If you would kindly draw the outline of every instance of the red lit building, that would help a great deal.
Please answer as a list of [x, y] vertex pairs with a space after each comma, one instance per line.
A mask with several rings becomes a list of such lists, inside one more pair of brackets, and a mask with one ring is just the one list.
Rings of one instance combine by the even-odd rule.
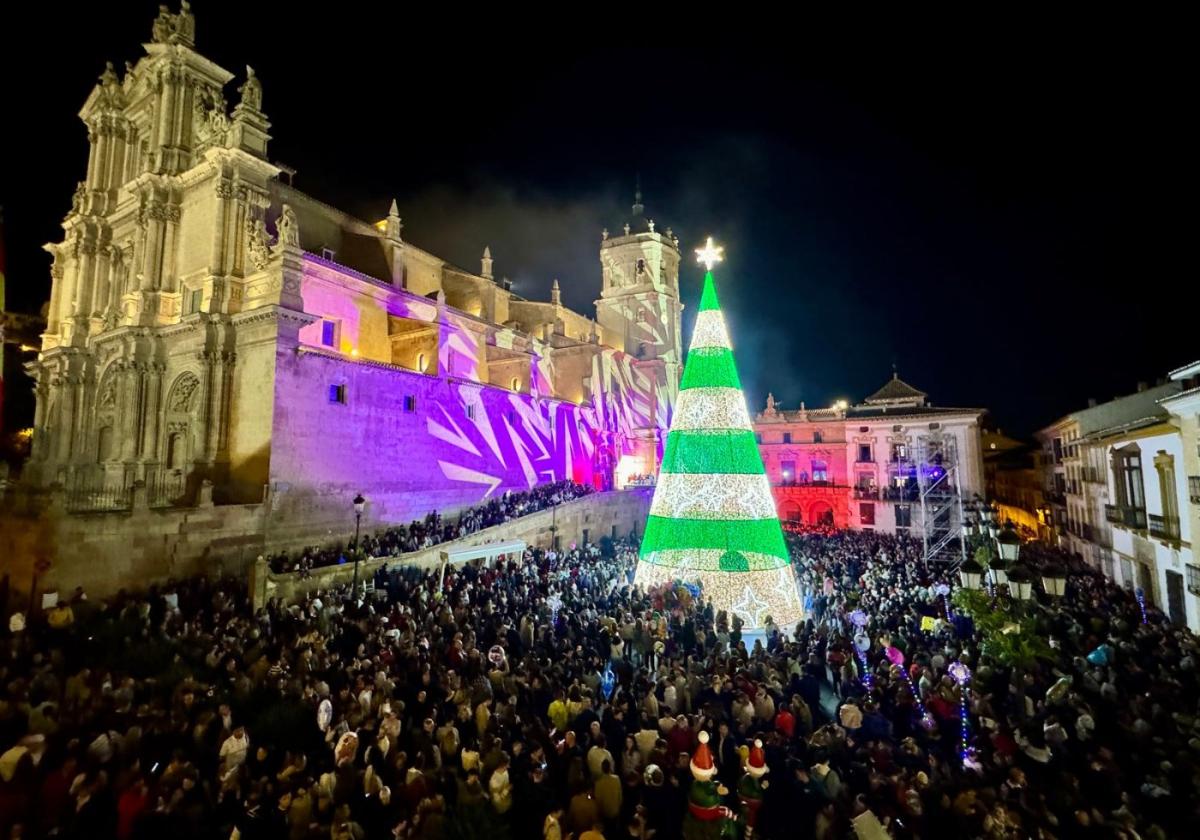
[[782, 410], [769, 394], [765, 410], [754, 416], [754, 428], [782, 521], [808, 525], [825, 524], [845, 528], [908, 531], [919, 519], [915, 451], [925, 452], [925, 470], [934, 471], [954, 464], [964, 498], [984, 493], [979, 421], [985, 411], [975, 408], [942, 408], [929, 405], [927, 395], [894, 376], [883, 387], [857, 405], [840, 404], [821, 409]]

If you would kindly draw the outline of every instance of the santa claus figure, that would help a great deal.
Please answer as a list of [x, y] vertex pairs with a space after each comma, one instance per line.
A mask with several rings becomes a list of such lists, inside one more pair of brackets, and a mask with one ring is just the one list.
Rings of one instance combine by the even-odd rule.
[[758, 811], [762, 804], [764, 790], [768, 787], [768, 782], [764, 777], [770, 769], [766, 766], [762, 740], [756, 740], [749, 751], [745, 771], [738, 784], [738, 797], [741, 803], [746, 827], [744, 837], [748, 840], [753, 836]]
[[684, 840], [716, 840], [720, 838], [732, 838], [736, 834], [734, 816], [731, 810], [722, 804], [722, 798], [728, 795], [729, 790], [713, 781], [716, 771], [709, 747], [709, 733], [701, 731], [698, 737], [700, 742], [691, 760], [689, 767], [694, 779], [688, 793], [688, 812], [684, 820], [683, 833]]

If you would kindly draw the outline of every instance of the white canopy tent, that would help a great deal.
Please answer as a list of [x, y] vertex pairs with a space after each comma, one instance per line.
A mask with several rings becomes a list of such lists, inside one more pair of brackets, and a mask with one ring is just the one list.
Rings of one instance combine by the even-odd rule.
[[508, 541], [491, 543], [473, 547], [440, 552], [441, 560], [441, 568], [439, 585], [444, 582], [445, 572], [448, 566], [460, 565], [482, 559], [484, 567], [491, 567], [498, 558], [514, 555], [523, 555], [527, 544], [521, 540]]

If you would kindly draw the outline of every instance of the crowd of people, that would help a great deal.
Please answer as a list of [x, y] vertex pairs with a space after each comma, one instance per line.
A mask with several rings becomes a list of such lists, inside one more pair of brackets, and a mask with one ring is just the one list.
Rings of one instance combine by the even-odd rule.
[[[595, 491], [591, 485], [566, 480], [537, 486], [527, 491], [516, 493], [509, 491], [498, 497], [459, 512], [456, 517], [444, 517], [436, 511], [430, 513], [422, 520], [415, 520], [408, 525], [389, 528], [361, 537], [361, 548], [367, 557], [394, 557], [465, 537], [484, 529], [588, 495]], [[294, 572], [303, 576], [313, 568], [348, 562], [354, 548], [352, 543], [312, 546], [296, 553], [280, 552], [266, 558], [275, 573]]]
[[[386, 572], [369, 600], [332, 590], [254, 610], [239, 582], [195, 579], [94, 604], [77, 597], [71, 622], [38, 622], [8, 633], [0, 673], [0, 822], [6, 837], [192, 838], [486, 838], [671, 839], [685, 833], [691, 758], [704, 731], [729, 808], [735, 813], [747, 747], [762, 741], [768, 781], [752, 834], [765, 838], [870, 836], [865, 819], [892, 837], [1143, 838], [1187, 836], [1196, 819], [1200, 720], [1195, 638], [1151, 609], [1145, 624], [1135, 597], [1082, 566], [1073, 566], [1065, 596], [1036, 613], [1052, 656], [1017, 668], [989, 656], [970, 620], [950, 611], [914, 540], [866, 532], [789, 534], [788, 540], [809, 609], [805, 622], [749, 638], [737, 616], [715, 615], [701, 593], [682, 587], [643, 592], [632, 586], [636, 546], [610, 540], [560, 553], [535, 549], [501, 567], [448, 569], [444, 578], [403, 568]], [[962, 690], [948, 673], [958, 661], [970, 667], [967, 728], [961, 726]], [[1027, 545], [1025, 555], [1035, 564], [1057, 553]], [[749, 818], [743, 811], [732, 824], [735, 836], [744, 836]], [[871, 640], [860, 659], [854, 636]]]

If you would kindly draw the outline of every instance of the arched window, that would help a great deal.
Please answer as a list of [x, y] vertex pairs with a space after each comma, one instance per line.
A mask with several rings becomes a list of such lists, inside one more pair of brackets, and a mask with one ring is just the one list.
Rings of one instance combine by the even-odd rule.
[[520, 383], [518, 378], [514, 377], [511, 381], [511, 390], [515, 391], [519, 390]]
[[417, 357], [417, 363], [416, 370], [419, 372], [425, 372], [426, 357], [424, 353], [420, 353]]

